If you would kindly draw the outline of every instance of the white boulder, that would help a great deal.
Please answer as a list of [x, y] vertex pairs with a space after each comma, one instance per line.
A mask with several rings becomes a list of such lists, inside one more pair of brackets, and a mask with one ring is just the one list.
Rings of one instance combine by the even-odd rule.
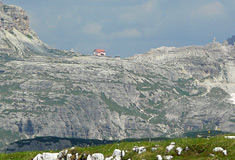
[[216, 147], [212, 150], [215, 152], [223, 152], [224, 149], [221, 147]]
[[178, 155], [182, 155], [181, 154], [183, 150], [183, 148], [181, 147], [177, 147], [176, 150]]
[[138, 154], [142, 154], [142, 153], [146, 152], [146, 148], [142, 146], [143, 147], [139, 147], [138, 152]]
[[171, 145], [175, 145], [175, 142], [171, 142]]
[[227, 150], [223, 150], [223, 153], [226, 157], [227, 155]]
[[210, 154], [210, 156], [214, 157], [215, 155], [214, 154]]
[[188, 151], [189, 149], [188, 145], [187, 147], [186, 145], [185, 150]]
[[157, 147], [154, 147], [150, 150], [154, 151], [157, 151]]
[[71, 160], [72, 154], [67, 154], [66, 159], [67, 160]]
[[91, 160], [104, 160], [104, 155], [100, 153], [96, 153], [92, 154]]
[[66, 158], [66, 156], [68, 152], [67, 148], [66, 150], [63, 150], [59, 152], [57, 158], [59, 159]]
[[79, 156], [79, 154], [77, 152], [75, 156], [76, 160], [78, 160]]
[[42, 155], [42, 159], [45, 160], [57, 160], [57, 158], [59, 154], [60, 153], [43, 153]]
[[175, 146], [175, 142], [171, 142], [171, 144], [170, 145], [166, 147], [167, 152], [169, 153]]
[[138, 147], [137, 146], [134, 146], [133, 150], [132, 148], [132, 151], [137, 152]]
[[68, 151], [68, 149], [65, 150], [65, 155], [67, 155]]
[[113, 160], [113, 156], [105, 158], [105, 160]]
[[235, 136], [225, 136], [225, 138], [230, 139], [235, 139]]
[[132, 150], [138, 153], [138, 154], [142, 154], [142, 153], [146, 152], [146, 148], [144, 146], [140, 147], [136, 147], [136, 145]]
[[225, 150], [221, 147], [216, 147], [212, 150], [215, 152], [223, 152], [224, 155], [227, 156], [227, 150]]
[[60, 159], [64, 158], [66, 155], [64, 149], [62, 152], [61, 150], [58, 154], [57, 158]]
[[122, 151], [122, 157], [126, 156], [125, 155], [125, 151], [123, 149]]
[[157, 155], [157, 159], [159, 160], [163, 160], [161, 155]]
[[119, 149], [115, 149], [112, 155], [112, 157], [115, 157], [114, 160], [120, 160], [122, 159], [120, 158], [125, 156], [125, 152], [123, 149], [122, 151]]
[[122, 153], [123, 152], [119, 149], [115, 149], [112, 155], [114, 157], [121, 157]]
[[169, 155], [163, 157], [167, 160], [169, 160], [173, 159], [173, 156]]
[[87, 160], [92, 160], [92, 156], [90, 154], [87, 156]]
[[121, 157], [117, 156], [119, 157], [115, 157], [114, 160], [121, 160]]
[[38, 154], [36, 157], [35, 156], [33, 160], [44, 160], [42, 158], [42, 154]]

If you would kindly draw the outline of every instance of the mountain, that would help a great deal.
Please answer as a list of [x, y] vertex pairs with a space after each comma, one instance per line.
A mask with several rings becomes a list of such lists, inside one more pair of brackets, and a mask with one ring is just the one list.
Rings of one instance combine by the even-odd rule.
[[164, 136], [171, 137], [178, 136], [190, 131], [211, 130], [220, 130], [226, 132], [235, 132], [235, 60], [235, 46], [215, 42], [204, 46], [190, 46], [178, 48], [170, 47], [163, 47], [152, 49], [145, 53], [124, 59], [118, 59], [106, 57], [100, 57], [53, 49], [41, 42], [37, 35], [28, 27], [28, 18], [25, 12], [19, 7], [0, 4], [1, 15], [0, 32], [0, 109], [0, 147], [17, 140], [45, 136], [102, 139], [112, 140], [117, 139], [155, 137]]
[[232, 37], [227, 39], [228, 43], [232, 45], [234, 45], [235, 43], [235, 35], [233, 36]]
[[28, 57], [32, 55], [49, 56], [56, 56], [60, 55], [60, 56], [72, 54], [71, 52], [66, 51], [62, 51], [55, 49], [53, 49], [41, 41], [34, 31], [29, 27], [29, 18], [25, 11], [21, 8], [17, 6], [11, 5], [3, 5], [1, 1], [0, 2], [0, 53], [4, 53], [4, 56], [10, 58], [10, 57], [15, 58], [24, 58]]

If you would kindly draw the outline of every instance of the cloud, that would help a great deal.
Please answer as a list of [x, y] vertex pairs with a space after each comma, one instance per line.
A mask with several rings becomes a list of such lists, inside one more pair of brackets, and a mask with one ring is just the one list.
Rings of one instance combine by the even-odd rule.
[[127, 7], [127, 11], [121, 14], [120, 14], [119, 18], [123, 21], [131, 23], [140, 22], [138, 23], [143, 23], [142, 19], [143, 20], [147, 17], [152, 16], [154, 12], [156, 12], [157, 9], [156, 9], [158, 5], [157, 4], [157, 0], [148, 0], [147, 2], [139, 5], [133, 6], [131, 6]]
[[220, 16], [225, 14], [224, 11], [224, 7], [220, 2], [216, 1], [215, 2], [209, 3], [202, 6], [196, 9], [193, 13], [193, 17], [198, 17], [196, 16], [203, 17], [208, 17], [208, 18]]
[[79, 25], [82, 21], [82, 18], [79, 16], [77, 16], [76, 21]]
[[119, 32], [115, 32], [111, 35], [115, 38], [137, 38], [142, 36], [141, 32], [136, 29], [125, 29], [125, 30]]
[[95, 23], [90, 23], [86, 25], [82, 28], [82, 32], [86, 34], [93, 35], [97, 35], [102, 34], [102, 25]]

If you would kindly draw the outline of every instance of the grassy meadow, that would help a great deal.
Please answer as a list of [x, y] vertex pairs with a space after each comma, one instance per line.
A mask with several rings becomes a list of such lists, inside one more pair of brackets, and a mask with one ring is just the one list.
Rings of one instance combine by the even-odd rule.
[[[217, 159], [221, 160], [225, 159], [234, 160], [235, 158], [235, 139], [228, 139], [224, 138], [224, 135], [214, 136], [216, 137], [202, 138], [181, 138], [173, 139], [158, 141], [149, 141], [123, 142], [111, 144], [81, 148], [82, 147], [76, 147], [73, 150], [69, 149], [69, 153], [73, 153], [72, 160], [76, 159], [74, 154], [79, 153], [79, 159], [86, 158], [82, 155], [87, 154], [85, 155], [96, 153], [102, 153], [106, 157], [110, 157], [115, 149], [125, 150], [126, 154], [123, 159], [124, 160], [130, 159], [135, 160], [152, 160], [157, 159], [156, 156], [160, 154], [161, 156], [168, 155], [172, 155], [173, 159], [180, 160], [212, 160]], [[0, 160], [30, 160], [34, 158], [38, 153], [44, 153], [42, 152], [20, 152], [18, 153], [4, 154], [0, 154]], [[145, 146], [147, 150], [146, 152], [141, 154], [136, 154], [138, 153], [132, 151], [133, 146]], [[211, 151], [216, 147], [221, 147], [227, 151], [229, 155], [225, 156], [222, 152], [215, 152]], [[175, 142], [176, 146], [170, 153], [166, 153], [166, 148], [171, 142]], [[184, 149], [182, 155], [178, 156], [176, 152], [176, 147], [181, 147]], [[157, 145], [159, 145], [157, 151], [150, 150]], [[185, 150], [186, 146], [190, 149], [187, 151]], [[235, 134], [228, 134], [234, 136]], [[214, 156], [210, 155], [214, 153]], [[49, 152], [51, 151], [46, 151]]]

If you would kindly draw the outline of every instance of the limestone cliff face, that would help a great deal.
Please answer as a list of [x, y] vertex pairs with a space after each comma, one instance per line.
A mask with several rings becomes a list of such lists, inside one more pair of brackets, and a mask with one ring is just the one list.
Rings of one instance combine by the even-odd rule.
[[0, 12], [3, 12], [3, 5], [1, 1], [1, 0], [0, 1]]
[[36, 34], [29, 26], [29, 18], [25, 11], [21, 8], [17, 6], [9, 5], [3, 5], [0, 0], [0, 53], [3, 53], [4, 56], [12, 57], [14, 58], [18, 57], [19, 58], [28, 57], [32, 55], [45, 55], [49, 56], [66, 55], [71, 54], [68, 52], [61, 51], [59, 50], [53, 49], [46, 44], [41, 41]]
[[224, 45], [217, 43], [204, 46], [192, 46], [180, 48], [170, 48], [166, 47], [153, 49], [146, 53], [125, 59], [120, 60], [111, 58], [90, 56], [58, 57], [38, 56], [32, 56], [26, 59], [2, 61], [0, 65], [0, 122], [0, 127], [3, 133], [11, 133], [19, 138], [42, 136], [76, 137], [85, 138], [112, 139], [135, 138], [166, 136], [177, 136], [189, 131], [208, 130], [214, 130], [219, 129], [226, 132], [235, 132], [235, 108], [235, 73], [235, 48], [230, 45]]
[[29, 26], [29, 18], [25, 11], [21, 8], [17, 6], [9, 5], [2, 5], [1, 1], [0, 4], [1, 8], [0, 10], [1, 14], [0, 15], [1, 20], [0, 23], [0, 29], [3, 29], [12, 32], [14, 28], [21, 32], [25, 34], [31, 33], [31, 30]]

